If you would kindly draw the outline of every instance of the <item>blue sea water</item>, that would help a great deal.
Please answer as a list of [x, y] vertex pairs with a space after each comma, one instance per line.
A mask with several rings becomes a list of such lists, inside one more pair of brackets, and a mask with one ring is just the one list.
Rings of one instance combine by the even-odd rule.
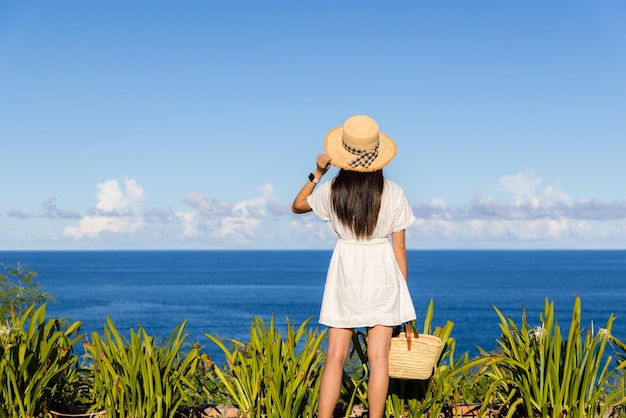
[[[187, 320], [186, 331], [210, 353], [219, 357], [218, 350], [204, 334], [214, 334], [247, 342], [253, 317], [258, 315], [268, 322], [273, 314], [278, 327], [284, 328], [288, 320], [297, 324], [312, 316], [311, 326], [316, 326], [330, 251], [35, 251], [0, 252], [0, 264], [15, 265], [20, 262], [39, 273], [38, 283], [57, 300], [48, 306], [48, 315], [82, 321], [82, 331], [102, 333], [106, 315], [110, 316], [117, 328], [125, 334], [140, 324], [154, 336], [167, 337], [180, 322]], [[582, 297], [583, 327], [597, 329], [604, 326], [611, 313], [618, 315], [612, 330], [616, 337], [626, 341], [626, 251], [408, 251], [409, 269], [409, 287], [421, 324], [430, 299], [434, 300], [436, 326], [451, 321], [455, 324], [452, 335], [457, 341], [457, 352], [469, 351], [471, 355], [478, 355], [477, 346], [492, 352], [499, 336], [498, 318], [493, 305], [519, 324], [522, 310], [526, 309], [530, 324], [537, 325], [546, 298], [555, 302], [559, 323], [564, 328], [569, 326], [575, 294]]]

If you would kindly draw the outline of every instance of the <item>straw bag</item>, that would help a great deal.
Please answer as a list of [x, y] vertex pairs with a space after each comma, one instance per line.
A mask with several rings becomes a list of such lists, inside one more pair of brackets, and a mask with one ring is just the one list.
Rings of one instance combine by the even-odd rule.
[[391, 342], [389, 356], [389, 377], [399, 379], [411, 379], [424, 380], [429, 379], [432, 374], [436, 359], [439, 353], [442, 343], [441, 339], [435, 336], [426, 334], [418, 334], [416, 330], [410, 331], [408, 322], [405, 326], [405, 332], [402, 332], [397, 336], [391, 338]]

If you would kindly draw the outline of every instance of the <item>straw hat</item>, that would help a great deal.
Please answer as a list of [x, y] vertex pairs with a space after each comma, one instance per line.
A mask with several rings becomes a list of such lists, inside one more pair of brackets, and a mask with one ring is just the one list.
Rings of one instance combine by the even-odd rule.
[[396, 153], [396, 144], [392, 139], [379, 130], [378, 125], [372, 118], [362, 115], [355, 115], [345, 121], [344, 125], [331, 129], [325, 137], [325, 153], [331, 157], [331, 163], [339, 168], [353, 171], [368, 172], [380, 170], [392, 160]]

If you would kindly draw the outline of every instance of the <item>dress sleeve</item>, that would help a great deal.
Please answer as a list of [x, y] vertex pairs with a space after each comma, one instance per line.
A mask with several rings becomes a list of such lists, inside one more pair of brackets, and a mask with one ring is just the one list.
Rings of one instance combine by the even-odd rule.
[[397, 232], [406, 229], [413, 224], [416, 219], [413, 213], [410, 205], [403, 191], [400, 189], [400, 193], [398, 197], [398, 203], [395, 212], [392, 224], [392, 232]]
[[318, 187], [312, 194], [307, 197], [307, 201], [309, 205], [315, 214], [321, 219], [328, 222], [330, 219], [330, 182], [325, 182]]

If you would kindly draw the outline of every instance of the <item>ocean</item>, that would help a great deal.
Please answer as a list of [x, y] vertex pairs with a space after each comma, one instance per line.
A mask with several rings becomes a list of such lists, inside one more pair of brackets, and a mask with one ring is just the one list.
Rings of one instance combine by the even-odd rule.
[[[285, 328], [287, 320], [297, 325], [311, 316], [310, 326], [318, 327], [317, 320], [330, 251], [8, 251], [0, 252], [0, 264], [15, 265], [19, 262], [39, 273], [37, 281], [57, 301], [48, 305], [48, 315], [83, 323], [82, 332], [102, 332], [107, 314], [124, 335], [141, 324], [154, 337], [168, 337], [176, 325], [185, 320], [190, 339], [199, 343], [205, 351], [219, 358], [219, 351], [204, 333], [247, 342], [253, 317], [258, 316], [268, 322], [273, 314], [278, 328]], [[478, 354], [477, 346], [491, 352], [497, 347], [495, 339], [499, 337], [498, 319], [493, 306], [519, 323], [525, 308], [530, 325], [538, 325], [546, 297], [555, 303], [559, 323], [566, 333], [569, 326], [575, 295], [581, 296], [583, 313], [582, 327], [598, 329], [604, 326], [611, 312], [618, 316], [613, 328], [613, 335], [626, 341], [626, 251], [584, 251], [408, 250], [409, 286], [418, 316], [418, 327], [423, 320], [429, 301], [434, 300], [434, 325], [454, 322], [452, 335], [457, 341], [457, 353], [468, 351], [472, 357]]]

